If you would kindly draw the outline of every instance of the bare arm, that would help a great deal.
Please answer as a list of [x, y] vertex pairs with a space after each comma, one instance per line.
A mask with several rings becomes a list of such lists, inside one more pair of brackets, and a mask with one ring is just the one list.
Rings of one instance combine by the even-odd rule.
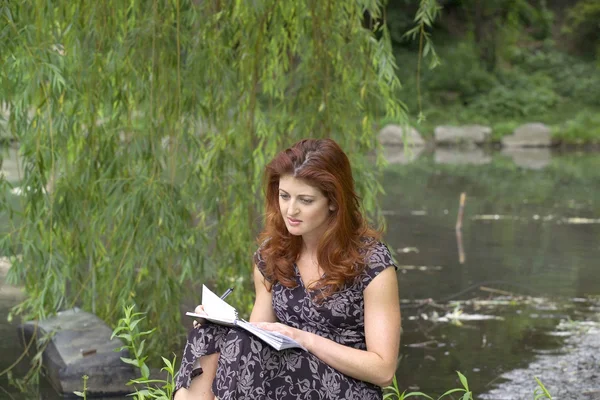
[[255, 265], [253, 272], [253, 276], [255, 288], [255, 294], [256, 296], [254, 306], [250, 318], [250, 322], [276, 322], [277, 320], [272, 305], [272, 293], [266, 288], [270, 288], [270, 284], [264, 277]]
[[324, 362], [339, 371], [351, 377], [385, 387], [391, 383], [395, 372], [399, 350], [401, 322], [397, 280], [394, 268], [386, 268], [383, 272], [373, 279], [364, 291], [365, 305], [365, 330], [367, 350], [361, 350], [342, 345], [318, 335], [300, 330], [281, 324], [258, 324], [266, 329], [274, 330], [289, 336], [303, 344], [308, 350]]

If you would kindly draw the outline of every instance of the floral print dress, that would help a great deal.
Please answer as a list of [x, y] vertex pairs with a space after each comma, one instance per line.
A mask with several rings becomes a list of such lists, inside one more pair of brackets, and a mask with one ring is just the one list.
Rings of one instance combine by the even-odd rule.
[[[345, 375], [326, 364], [309, 352], [299, 349], [275, 350], [254, 336], [239, 328], [231, 328], [208, 323], [191, 330], [186, 344], [180, 369], [176, 381], [176, 389], [190, 386], [196, 359], [201, 356], [220, 352], [217, 374], [213, 382], [213, 392], [220, 400], [241, 399], [313, 399], [317, 400], [332, 399], [382, 399], [382, 389], [378, 386]], [[288, 288], [276, 282], [272, 288], [272, 302], [275, 313], [280, 322], [296, 328], [314, 333], [346, 346], [366, 350], [364, 327], [364, 300], [363, 291], [376, 276], [388, 267], [396, 267], [386, 246], [376, 241], [366, 256], [366, 269], [351, 284], [320, 302], [315, 302], [305, 286], [296, 267], [297, 287]], [[254, 256], [257, 267], [264, 274], [265, 263], [258, 249]]]

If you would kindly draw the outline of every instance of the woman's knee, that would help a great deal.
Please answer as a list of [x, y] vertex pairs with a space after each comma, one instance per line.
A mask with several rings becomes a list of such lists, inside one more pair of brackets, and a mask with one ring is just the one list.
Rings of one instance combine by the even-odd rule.
[[188, 389], [184, 388], [179, 388], [175, 393], [173, 400], [187, 400], [188, 398]]

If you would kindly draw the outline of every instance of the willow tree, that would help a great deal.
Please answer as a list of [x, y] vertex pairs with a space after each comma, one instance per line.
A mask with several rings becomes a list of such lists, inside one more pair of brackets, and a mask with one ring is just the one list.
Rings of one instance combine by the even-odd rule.
[[188, 283], [200, 280], [204, 271], [218, 271], [220, 284], [242, 283], [249, 275], [255, 235], [261, 226], [261, 176], [265, 162], [281, 149], [304, 137], [332, 137], [351, 155], [360, 192], [367, 210], [375, 210], [375, 198], [380, 189], [368, 155], [377, 146], [372, 124], [380, 117], [404, 119], [403, 108], [393, 95], [399, 84], [380, 0], [321, 1], [231, 0], [110, 0], [88, 1], [4, 0], [0, 10], [0, 100], [5, 104], [8, 128], [19, 144], [23, 162], [22, 195], [15, 210], [13, 231], [3, 242], [5, 253], [16, 256], [9, 278], [25, 286], [29, 296], [14, 312], [42, 318], [62, 308], [77, 306], [93, 311], [112, 324], [118, 316], [123, 304], [134, 302], [148, 314], [148, 325], [159, 327], [163, 339], [174, 340], [179, 324], [178, 305]]

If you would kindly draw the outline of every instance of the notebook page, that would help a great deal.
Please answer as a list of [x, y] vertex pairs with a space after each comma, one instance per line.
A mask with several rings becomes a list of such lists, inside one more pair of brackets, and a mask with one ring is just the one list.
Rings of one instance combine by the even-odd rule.
[[204, 285], [202, 286], [202, 304], [207, 315], [207, 319], [214, 319], [218, 321], [220, 320], [230, 322], [234, 322], [237, 318], [237, 311], [218, 296]]

